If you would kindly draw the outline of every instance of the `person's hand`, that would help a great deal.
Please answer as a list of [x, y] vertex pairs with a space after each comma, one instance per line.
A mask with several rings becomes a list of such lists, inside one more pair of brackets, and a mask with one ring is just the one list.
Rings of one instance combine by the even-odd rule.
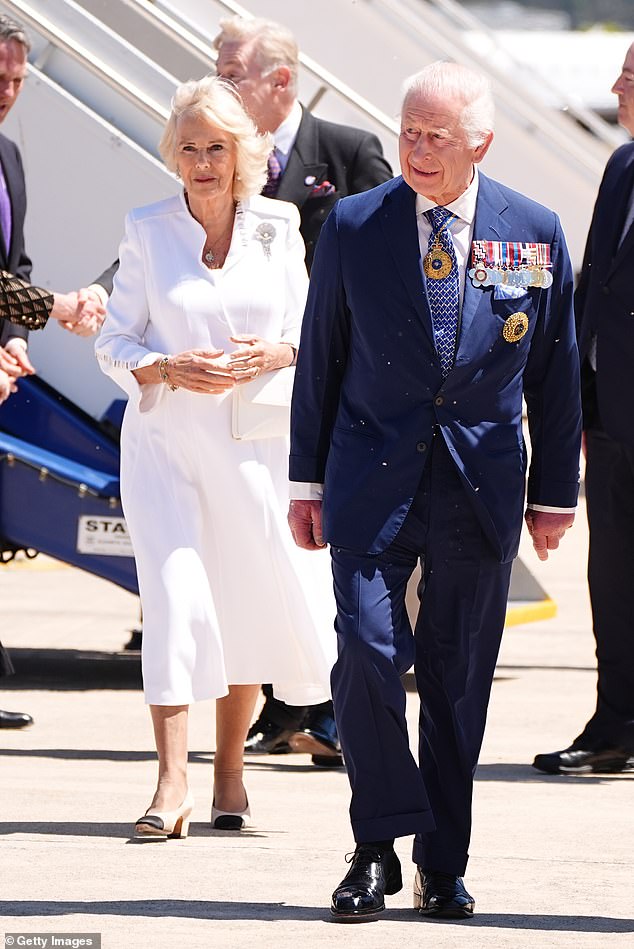
[[11, 394], [17, 391], [17, 386], [14, 378], [1, 369], [0, 370], [0, 404], [7, 400]]
[[227, 367], [227, 358], [222, 350], [209, 350], [197, 349], [170, 356], [167, 368], [168, 377], [171, 384], [191, 391], [206, 394], [221, 394], [234, 387], [235, 379]]
[[252, 334], [242, 334], [230, 337], [231, 341], [241, 345], [228, 357], [228, 367], [235, 372], [236, 383], [247, 382], [261, 374], [289, 366], [293, 362], [294, 354], [289, 344], [283, 343], [272, 343]]
[[320, 549], [327, 546], [323, 538], [321, 513], [322, 501], [318, 500], [291, 500], [288, 513], [288, 522], [294, 541], [298, 547], [310, 550]]
[[18, 362], [5, 348], [0, 346], [0, 369], [8, 376], [13, 379], [17, 379], [22, 375], [22, 371]]
[[90, 288], [82, 288], [78, 291], [74, 291], [67, 294], [54, 293], [54, 304], [51, 316], [59, 321], [63, 328], [79, 336], [89, 336], [95, 334], [100, 328], [105, 318], [106, 313], [104, 304], [97, 292]]
[[539, 559], [543, 561], [548, 560], [548, 551], [557, 549], [560, 541], [567, 529], [571, 527], [574, 521], [574, 513], [557, 513], [538, 511], [528, 508], [525, 513], [525, 520], [532, 539], [534, 548]]
[[5, 350], [15, 361], [19, 369], [19, 376], [31, 375], [35, 373], [35, 369], [30, 361], [27, 351], [27, 341], [22, 337], [12, 337], [5, 345]]

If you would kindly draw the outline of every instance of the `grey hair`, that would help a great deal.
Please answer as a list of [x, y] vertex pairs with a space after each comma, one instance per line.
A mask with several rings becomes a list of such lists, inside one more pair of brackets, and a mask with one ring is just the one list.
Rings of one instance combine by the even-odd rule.
[[159, 151], [168, 169], [174, 173], [177, 167], [176, 154], [178, 121], [184, 115], [202, 115], [212, 125], [231, 135], [236, 145], [237, 154], [232, 196], [238, 201], [259, 193], [267, 180], [267, 160], [273, 146], [270, 134], [260, 134], [255, 124], [243, 107], [241, 99], [233, 84], [215, 76], [207, 76], [200, 80], [186, 82], [177, 87], [171, 103], [171, 112], [159, 144]]
[[464, 105], [459, 124], [465, 133], [470, 147], [476, 147], [484, 142], [487, 136], [494, 128], [494, 114], [495, 110], [490, 80], [485, 75], [460, 64], [442, 61], [437, 61], [427, 66], [406, 80], [403, 86], [403, 110], [411, 96], [420, 96], [425, 98], [446, 97], [461, 99]]
[[23, 46], [27, 54], [31, 51], [31, 44], [22, 26], [10, 17], [3, 14], [0, 17], [0, 42], [6, 42], [14, 41]]
[[268, 75], [280, 66], [286, 66], [291, 74], [291, 91], [296, 92], [298, 79], [299, 53], [297, 41], [293, 35], [285, 26], [263, 18], [248, 19], [237, 15], [220, 20], [221, 31], [213, 41], [214, 49], [219, 50], [224, 43], [253, 43], [255, 60], [262, 72], [262, 76]]

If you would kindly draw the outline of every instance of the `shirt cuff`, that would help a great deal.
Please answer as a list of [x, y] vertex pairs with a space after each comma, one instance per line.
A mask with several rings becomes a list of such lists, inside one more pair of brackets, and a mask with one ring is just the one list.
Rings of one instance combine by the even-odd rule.
[[109, 299], [109, 295], [107, 291], [104, 287], [99, 284], [91, 284], [87, 289], [92, 291], [96, 293], [104, 307], [107, 305]]
[[316, 500], [321, 501], [323, 498], [323, 484], [315, 483], [290, 481], [289, 484], [289, 496], [291, 500]]
[[527, 507], [528, 509], [548, 513], [571, 514], [576, 514], [576, 507], [572, 508], [565, 508], [528, 503]]

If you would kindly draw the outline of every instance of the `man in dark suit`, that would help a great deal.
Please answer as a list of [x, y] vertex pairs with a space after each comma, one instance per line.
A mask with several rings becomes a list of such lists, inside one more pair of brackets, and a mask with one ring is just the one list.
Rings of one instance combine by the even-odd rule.
[[[23, 168], [19, 150], [12, 141], [0, 133], [0, 227], [2, 234], [0, 241], [0, 267], [27, 280], [30, 276], [31, 262], [25, 251], [23, 227], [26, 208], [26, 194]], [[28, 39], [18, 24], [6, 16], [0, 16], [0, 122], [4, 120], [19, 96], [27, 72], [27, 56], [30, 46]], [[16, 379], [34, 371], [27, 354], [27, 329], [2, 320], [0, 327], [0, 370], [13, 387]], [[0, 710], [0, 727], [20, 728], [32, 723], [32, 717], [26, 714]], [[13, 669], [9, 656], [0, 642], [0, 677], [11, 674]]]
[[[271, 21], [236, 16], [220, 21], [221, 31], [213, 43], [218, 52], [216, 72], [236, 85], [246, 107], [262, 132], [270, 132], [276, 146], [269, 162], [269, 181], [263, 192], [269, 196], [294, 203], [300, 211], [300, 229], [306, 245], [306, 260], [309, 271], [319, 233], [329, 212], [340, 197], [367, 190], [391, 178], [392, 172], [376, 136], [361, 130], [328, 122], [313, 116], [300, 105], [297, 99], [299, 56], [296, 40], [286, 28]], [[331, 766], [341, 763], [331, 702], [310, 709], [287, 706], [273, 697], [270, 687], [265, 687], [266, 702], [257, 720], [250, 729], [245, 748], [246, 752], [277, 753], [293, 750], [311, 752], [316, 765]]]
[[[356, 846], [350, 870], [333, 894], [331, 912], [336, 922], [369, 920], [384, 909], [384, 897], [401, 889], [401, 868], [393, 847], [395, 837], [414, 834], [414, 907], [424, 917], [470, 918], [475, 906], [463, 883], [470, 835], [472, 784], [484, 730], [488, 700], [504, 621], [512, 560], [517, 555], [524, 502], [526, 455], [522, 432], [522, 395], [526, 399], [532, 448], [526, 519], [539, 558], [545, 559], [573, 521], [578, 489], [580, 429], [579, 369], [573, 317], [571, 266], [557, 214], [483, 176], [477, 169], [493, 138], [493, 104], [487, 79], [456, 64], [435, 63], [409, 80], [403, 106], [400, 146], [402, 177], [338, 203], [322, 230], [313, 267], [298, 356], [291, 422], [291, 504], [288, 519], [297, 544], [309, 550], [330, 543], [337, 604], [338, 659], [331, 674], [335, 712], [352, 791], [350, 814]], [[401, 676], [414, 663], [420, 700], [419, 764], [410, 753]], [[419, 614], [413, 632], [405, 608], [405, 586], [420, 559], [423, 588]]]
[[[19, 148], [10, 140], [0, 133], [0, 317], [0, 393], [0, 402], [4, 401], [15, 389], [17, 379], [35, 372], [27, 353], [28, 328], [41, 328], [50, 314], [60, 320], [65, 327], [83, 335], [96, 329], [103, 316], [103, 311], [89, 305], [83, 313], [77, 294], [53, 294], [30, 285], [31, 262], [25, 250], [24, 223], [26, 208], [26, 192], [24, 174]], [[27, 59], [30, 43], [21, 26], [9, 17], [0, 14], [0, 123], [4, 120], [19, 96], [27, 71]], [[0, 710], [0, 728], [20, 728], [32, 723], [32, 717], [26, 714]], [[12, 674], [13, 670], [9, 655], [0, 642], [0, 677]], [[78, 317], [85, 320], [80, 328], [77, 323]], [[95, 310], [100, 310], [99, 318], [95, 320]]]
[[[634, 436], [632, 372], [634, 352], [634, 143], [622, 145], [608, 161], [595, 206], [575, 301], [581, 366], [586, 462], [585, 486], [590, 537], [588, 575], [598, 667], [597, 705], [595, 711], [579, 736], [565, 750], [537, 755], [533, 767], [548, 773], [620, 772], [634, 766], [634, 520]], [[634, 43], [627, 52], [622, 71], [612, 90], [618, 97], [618, 122], [634, 136]]]

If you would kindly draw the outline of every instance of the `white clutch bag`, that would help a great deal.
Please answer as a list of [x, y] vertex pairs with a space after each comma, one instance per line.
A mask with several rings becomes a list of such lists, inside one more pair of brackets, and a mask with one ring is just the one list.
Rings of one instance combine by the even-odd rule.
[[290, 407], [295, 370], [293, 366], [266, 373], [250, 382], [236, 387], [232, 394], [232, 437], [239, 440], [250, 440], [288, 436], [290, 425]]

